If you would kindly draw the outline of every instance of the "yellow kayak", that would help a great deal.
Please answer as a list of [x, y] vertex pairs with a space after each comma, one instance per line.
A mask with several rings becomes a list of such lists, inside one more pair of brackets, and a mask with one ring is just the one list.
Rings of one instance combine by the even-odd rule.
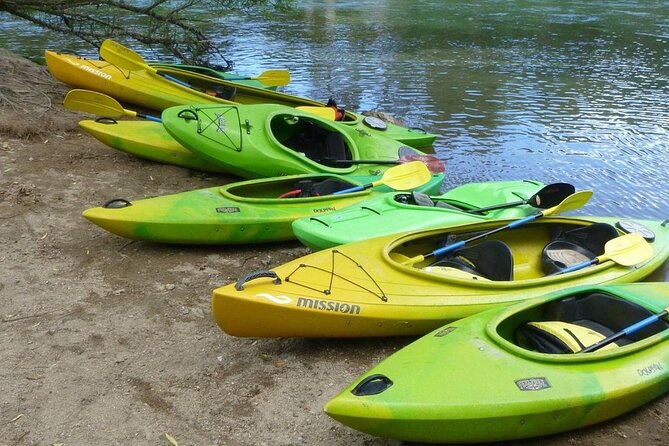
[[[485, 310], [538, 296], [570, 286], [639, 281], [661, 265], [669, 256], [669, 225], [650, 220], [634, 221], [603, 217], [572, 218], [548, 216], [523, 226], [497, 232], [453, 257], [437, 258], [437, 262], [454, 261], [445, 265], [426, 259], [410, 265], [405, 262], [424, 252], [502, 227], [510, 221], [489, 221], [373, 238], [317, 252], [269, 270], [252, 272], [235, 283], [214, 289], [212, 301], [213, 314], [219, 326], [228, 333], [235, 336], [362, 337], [424, 334], [444, 324]], [[642, 231], [649, 241], [641, 240], [650, 255], [630, 267], [610, 260], [557, 276], [551, 268], [560, 263], [546, 258], [547, 252], [565, 264], [605, 252], [610, 241], [622, 238], [626, 231]], [[565, 239], [579, 246], [573, 248], [546, 251], [548, 244]], [[492, 243], [503, 250], [487, 248], [476, 253], [476, 247]], [[591, 242], [582, 243], [583, 236]]]
[[[302, 106], [311, 107], [326, 107], [326, 104], [310, 99], [266, 89], [243, 85], [176, 68], [160, 67], [159, 72], [173, 77], [188, 84], [191, 88], [179, 84], [147, 70], [128, 70], [106, 61], [83, 58], [75, 55], [59, 53], [46, 50], [45, 56], [48, 69], [55, 78], [76, 88], [91, 90], [106, 94], [120, 101], [157, 111], [161, 111], [172, 106], [195, 104], [261, 104], [271, 103], [294, 107]], [[436, 139], [436, 135], [428, 133], [423, 130], [406, 128], [369, 117], [350, 112], [345, 112], [342, 122], [362, 131], [387, 137], [417, 148], [431, 146]]]

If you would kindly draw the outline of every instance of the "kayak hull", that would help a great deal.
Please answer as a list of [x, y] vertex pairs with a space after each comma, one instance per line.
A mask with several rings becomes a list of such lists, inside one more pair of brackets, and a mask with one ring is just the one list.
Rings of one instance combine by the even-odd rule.
[[[373, 435], [411, 441], [442, 443], [464, 443], [515, 440], [551, 434], [579, 428], [609, 419], [629, 411], [665, 393], [669, 376], [669, 352], [667, 323], [661, 324], [647, 337], [627, 345], [583, 354], [553, 354], [530, 351], [515, 344], [511, 327], [517, 328], [520, 323], [531, 319], [542, 308], [563, 299], [601, 294], [642, 306], [651, 314], [656, 314], [669, 305], [669, 283], [641, 283], [610, 286], [588, 286], [563, 290], [507, 308], [488, 311], [441, 327], [392, 355], [364, 374], [325, 405], [326, 414], [348, 426]], [[367, 394], [359, 384], [373, 380], [384, 383], [376, 394]]]
[[[379, 176], [357, 177], [345, 177], [323, 174], [312, 174], [246, 181], [208, 188], [127, 202], [112, 201], [109, 205], [87, 209], [82, 215], [93, 223], [117, 235], [131, 239], [162, 243], [185, 244], [242, 244], [272, 242], [295, 239], [290, 224], [297, 218], [330, 212], [358, 202], [377, 194], [388, 193], [391, 189], [383, 185], [376, 188], [348, 194], [279, 198], [282, 194], [290, 193], [310, 182], [317, 183], [337, 181], [341, 188], [360, 186], [379, 179]], [[438, 189], [441, 178], [435, 175], [433, 179], [418, 189], [427, 191]]]
[[136, 120], [128, 121], [119, 121], [108, 119], [100, 119], [98, 120], [83, 120], [78, 123], [82, 129], [102, 143], [117, 150], [151, 161], [183, 167], [191, 169], [215, 173], [232, 173], [218, 165], [206, 161], [181, 145], [168, 134], [160, 123]]
[[[145, 70], [129, 71], [102, 60], [96, 60], [45, 50], [45, 58], [49, 70], [56, 79], [74, 87], [96, 91], [109, 95], [122, 102], [152, 110], [161, 111], [172, 106], [192, 104], [258, 104], [271, 103], [294, 107], [302, 106], [325, 107], [321, 102], [263, 88], [258, 88], [170, 67], [161, 67], [159, 72], [171, 76], [189, 84], [194, 88], [186, 87], [166, 79], [162, 76]], [[375, 122], [355, 113], [347, 112], [343, 123], [353, 128], [393, 139], [416, 148], [431, 147], [437, 136], [420, 129], [407, 128], [389, 123], [384, 123], [381, 130]]]
[[[314, 250], [319, 250], [383, 235], [435, 227], [442, 227], [495, 219], [509, 219], [525, 217], [536, 211], [533, 207], [520, 205], [479, 214], [465, 211], [499, 204], [512, 203], [527, 199], [540, 190], [544, 185], [535, 181], [499, 181], [495, 182], [470, 183], [452, 189], [441, 195], [430, 197], [431, 203], [417, 203], [410, 194], [400, 193], [392, 195], [378, 196], [354, 206], [326, 215], [311, 216], [297, 220], [293, 224], [293, 230], [297, 238], [306, 246]], [[440, 207], [444, 203], [450, 206]]]
[[669, 229], [658, 221], [638, 221], [657, 235], [651, 245], [653, 253], [650, 259], [632, 267], [624, 267], [611, 261], [559, 276], [547, 276], [541, 272], [541, 252], [555, 229], [587, 227], [596, 223], [616, 224], [617, 219], [605, 217], [570, 218], [564, 217], [545, 217], [527, 225], [498, 233], [493, 238], [507, 244], [513, 256], [515, 279], [510, 281], [486, 281], [473, 277], [454, 277], [423, 269], [425, 264], [418, 264], [413, 267], [402, 264], [402, 260], [433, 249], [436, 243], [451, 235], [463, 237], [499, 227], [509, 221], [491, 221], [375, 238], [313, 253], [267, 271], [251, 273], [234, 283], [213, 290], [212, 310], [219, 327], [229, 334], [237, 336], [298, 337], [357, 337], [415, 335], [424, 334], [442, 325], [446, 321], [459, 319], [491, 308], [507, 305], [570, 286], [589, 284], [622, 283], [641, 280], [661, 265], [669, 255]]

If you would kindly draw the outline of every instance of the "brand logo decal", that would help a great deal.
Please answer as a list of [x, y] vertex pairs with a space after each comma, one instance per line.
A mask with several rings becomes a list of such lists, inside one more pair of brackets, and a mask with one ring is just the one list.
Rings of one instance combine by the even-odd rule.
[[338, 312], [348, 314], [360, 314], [362, 308], [358, 305], [338, 302], [325, 300], [305, 298], [305, 297], [298, 298], [296, 306], [301, 307], [308, 308], [320, 311], [331, 312]]
[[337, 209], [333, 206], [328, 206], [330, 207], [319, 208], [313, 209], [313, 212], [317, 214], [331, 212], [335, 211]]
[[109, 80], [111, 80], [112, 76], [108, 74], [94, 68], [84, 65], [79, 65], [79, 68], [90, 73], [102, 78]]
[[534, 391], [546, 389], [551, 387], [546, 378], [542, 377], [534, 377], [514, 381], [521, 391]]
[[660, 363], [654, 363], [650, 365], [640, 369], [637, 369], [637, 373], [641, 376], [648, 376], [661, 371], [664, 369]]
[[217, 207], [216, 210], [217, 213], [238, 213], [240, 212], [240, 208], [238, 207]]
[[435, 335], [435, 337], [442, 337], [454, 331], [457, 327], [450, 327], [450, 326], [438, 331]]
[[290, 297], [283, 295], [279, 295], [275, 296], [268, 293], [260, 293], [255, 295], [255, 297], [265, 298], [269, 300], [274, 303], [283, 305], [288, 304], [292, 302], [292, 300]]

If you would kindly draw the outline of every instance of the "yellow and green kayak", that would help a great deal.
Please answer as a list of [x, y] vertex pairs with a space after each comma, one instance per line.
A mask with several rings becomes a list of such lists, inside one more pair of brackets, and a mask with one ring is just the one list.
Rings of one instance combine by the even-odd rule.
[[347, 426], [377, 436], [415, 442], [448, 443], [483, 443], [524, 439], [576, 429], [616, 417], [640, 406], [665, 393], [669, 387], [669, 325], [665, 319], [669, 302], [669, 283], [644, 283], [614, 285], [593, 285], [557, 290], [545, 296], [504, 308], [493, 309], [440, 327], [392, 355], [364, 374], [325, 405], [325, 413]]
[[[610, 217], [563, 217], [550, 215], [513, 228], [502, 229], [520, 220], [487, 221], [378, 237], [316, 252], [269, 270], [252, 272], [233, 283], [214, 289], [212, 300], [213, 315], [224, 332], [237, 336], [358, 337], [424, 334], [448, 322], [492, 308], [517, 302], [575, 285], [632, 282], [640, 280], [664, 263], [669, 256], [669, 224], [651, 220], [622, 220]], [[641, 234], [645, 256], [631, 267], [608, 260], [571, 272], [556, 274], [556, 269], [578, 264], [585, 259], [599, 258], [612, 240], [620, 239], [628, 232]], [[443, 255], [423, 255], [446, 247], [457, 246], [475, 237], [483, 238]]]
[[148, 160], [187, 168], [215, 173], [229, 173], [228, 169], [217, 164], [206, 161], [174, 140], [164, 128], [161, 123], [139, 120], [123, 121], [107, 118], [100, 118], [96, 120], [83, 120], [78, 123], [82, 129], [102, 143], [117, 150]]
[[[169, 80], [158, 74], [145, 70], [128, 70], [103, 60], [88, 59], [69, 54], [45, 51], [46, 63], [52, 75], [58, 80], [74, 87], [104, 93], [120, 101], [152, 110], [161, 111], [172, 106], [194, 104], [277, 104], [293, 107], [303, 106], [326, 107], [326, 104], [313, 100], [267, 89], [253, 87], [171, 67], [160, 67], [159, 72], [170, 76], [188, 84], [191, 88]], [[346, 112], [341, 122], [357, 130], [385, 136], [416, 148], [429, 147], [434, 143], [436, 136], [421, 129], [407, 128], [350, 112]]]
[[[333, 192], [374, 182], [382, 178], [378, 176], [355, 177], [326, 174], [309, 174], [238, 182], [221, 186], [132, 201], [115, 199], [100, 207], [90, 208], [83, 212], [83, 216], [100, 227], [120, 236], [132, 239], [156, 242], [182, 244], [238, 244], [270, 242], [295, 239], [290, 225], [296, 218], [327, 213], [392, 190], [387, 184], [357, 192], [334, 195]], [[429, 180], [415, 189], [427, 192], [438, 190], [444, 174], [433, 174]]]

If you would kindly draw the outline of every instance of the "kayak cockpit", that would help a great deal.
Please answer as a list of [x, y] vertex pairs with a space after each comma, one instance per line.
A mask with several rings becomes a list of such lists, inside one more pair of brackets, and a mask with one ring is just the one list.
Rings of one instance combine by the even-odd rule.
[[[557, 355], [556, 360], [572, 357], [587, 358], [588, 354], [576, 355], [582, 350], [599, 343], [598, 347], [592, 349], [615, 356], [620, 348], [649, 338], [668, 329], [669, 323], [659, 318], [637, 330], [628, 329], [643, 320], [653, 316], [658, 312], [632, 300], [597, 289], [582, 289], [558, 298], [545, 300], [540, 304], [523, 308], [510, 314], [504, 314], [488, 325], [488, 333], [494, 335], [498, 343], [524, 355], [539, 354]], [[625, 330], [629, 332], [624, 335], [619, 334]]]
[[[526, 281], [547, 280], [558, 280], [563, 270], [579, 263], [592, 260], [605, 253], [605, 243], [623, 234], [615, 226], [605, 223], [595, 223], [572, 219], [555, 219], [550, 222], [546, 220], [486, 235], [497, 227], [501, 227], [505, 222], [493, 222], [465, 225], [447, 230], [434, 230], [397, 239], [385, 249], [390, 261], [403, 268], [409, 267], [416, 274], [427, 274], [447, 280], [468, 280], [482, 286], [512, 286]], [[460, 247], [444, 254], [434, 254], [444, 247], [459, 245]], [[582, 268], [581, 273], [611, 266], [607, 264]]]
[[276, 114], [271, 118], [270, 125], [271, 134], [281, 146], [290, 151], [305, 157], [319, 164], [335, 168], [347, 168], [352, 165], [346, 161], [354, 159], [351, 147], [352, 142], [348, 140], [342, 133], [328, 126], [323, 122], [309, 117], [290, 114]]
[[323, 174], [308, 176], [303, 175], [279, 177], [271, 181], [266, 179], [245, 182], [225, 188], [221, 188], [220, 192], [225, 196], [232, 197], [237, 200], [250, 200], [285, 199], [319, 197], [330, 195], [337, 191], [359, 186], [358, 182], [349, 181], [346, 177]]

